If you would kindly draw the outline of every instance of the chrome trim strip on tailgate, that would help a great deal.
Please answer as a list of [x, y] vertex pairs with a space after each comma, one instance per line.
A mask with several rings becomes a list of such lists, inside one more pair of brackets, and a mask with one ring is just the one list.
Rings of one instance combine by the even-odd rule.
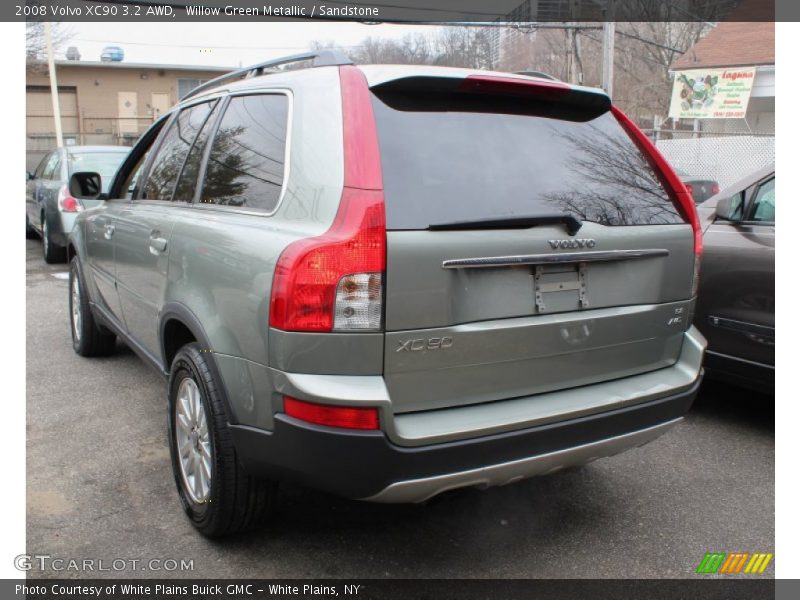
[[509, 484], [528, 477], [553, 473], [566, 467], [582, 465], [599, 458], [608, 457], [632, 448], [641, 446], [660, 436], [677, 423], [681, 421], [682, 417], [655, 426], [591, 443], [545, 454], [471, 470], [412, 480], [402, 481], [391, 484], [377, 494], [364, 499], [371, 502], [394, 503], [422, 502], [442, 492], [463, 487], [486, 487]]
[[553, 254], [539, 254], [486, 257], [452, 259], [443, 261], [442, 268], [447, 269], [478, 268], [485, 268], [526, 265], [540, 265], [566, 263], [593, 262], [605, 262], [669, 256], [668, 249], [642, 249], [640, 250], [619, 250], [576, 252]]

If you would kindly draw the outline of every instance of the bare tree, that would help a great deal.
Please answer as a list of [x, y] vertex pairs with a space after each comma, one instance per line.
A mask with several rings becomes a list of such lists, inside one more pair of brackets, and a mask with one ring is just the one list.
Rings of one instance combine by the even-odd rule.
[[421, 33], [409, 34], [398, 40], [372, 37], [367, 37], [356, 46], [351, 48], [342, 48], [331, 42], [325, 43], [316, 41], [311, 44], [312, 49], [336, 48], [342, 51], [358, 64], [431, 64], [477, 68], [491, 68], [492, 64], [489, 29], [480, 27], [454, 26], [452, 27], [437, 27], [429, 33]]
[[399, 40], [367, 37], [354, 47], [341, 47], [333, 42], [325, 42], [315, 41], [311, 43], [311, 49], [336, 49], [348, 56], [355, 62], [361, 64], [429, 64], [433, 61], [430, 35], [420, 34], [410, 34]]
[[491, 45], [490, 28], [482, 27], [445, 27], [440, 30], [434, 41], [434, 46], [436, 50], [436, 58], [435, 63], [439, 65], [489, 69], [493, 68]]
[[[699, 22], [673, 22], [654, 21], [637, 23], [617, 23], [615, 62], [615, 102], [642, 123], [658, 115], [665, 117], [668, 111], [672, 80], [669, 74], [669, 66], [709, 30], [706, 24]], [[569, 39], [564, 29], [538, 29], [516, 25], [504, 31], [501, 68], [507, 70], [533, 69], [543, 71], [563, 80], [569, 80], [568, 65]], [[581, 40], [581, 84], [600, 87], [602, 80], [602, 43], [598, 23], [585, 23], [579, 33]]]
[[[46, 60], [46, 43], [44, 22], [26, 22], [26, 57], [27, 69], [31, 71], [47, 73], [47, 66], [41, 62]], [[51, 35], [54, 52], [57, 52], [73, 35], [72, 31], [62, 23], [51, 23]]]
[[651, 118], [657, 114], [665, 118], [669, 108], [672, 85], [672, 79], [669, 73], [669, 66], [703, 36], [709, 27], [703, 23], [695, 22], [642, 22], [625, 24], [619, 28], [615, 65], [618, 69], [615, 100], [629, 113], [641, 119]]

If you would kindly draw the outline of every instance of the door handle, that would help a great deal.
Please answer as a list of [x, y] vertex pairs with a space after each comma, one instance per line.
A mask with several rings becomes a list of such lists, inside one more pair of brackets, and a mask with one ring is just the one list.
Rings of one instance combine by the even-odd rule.
[[161, 253], [165, 251], [167, 247], [167, 239], [160, 237], [156, 237], [150, 236], [150, 249], [151, 253], [156, 255]]
[[115, 228], [113, 224], [106, 224], [105, 226], [105, 230], [104, 235], [105, 239], [110, 240], [114, 233], [115, 229]]

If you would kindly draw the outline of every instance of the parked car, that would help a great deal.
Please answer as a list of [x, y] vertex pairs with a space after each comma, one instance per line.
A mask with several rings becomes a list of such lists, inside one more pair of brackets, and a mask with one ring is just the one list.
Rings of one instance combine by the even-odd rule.
[[706, 358], [706, 368], [710, 376], [719, 377], [762, 392], [774, 392], [775, 264], [775, 171], [774, 163], [749, 175], [705, 203], [699, 210], [704, 230], [703, 238], [705, 250], [695, 320], [696, 325], [708, 339], [709, 347]]
[[716, 194], [720, 192], [720, 187], [718, 182], [714, 180], [692, 176], [685, 172], [679, 169], [674, 169], [684, 183], [691, 194], [696, 204], [700, 204]]
[[107, 46], [109, 47], [104, 47], [101, 53], [101, 62], [120, 62], [124, 60], [124, 51], [121, 47], [115, 46]]
[[116, 170], [128, 154], [130, 148], [115, 146], [69, 146], [49, 152], [41, 161], [35, 171], [27, 173], [26, 208], [26, 236], [31, 239], [39, 235], [42, 239], [44, 257], [47, 263], [65, 262], [67, 237], [72, 229], [77, 215], [81, 210], [100, 204], [100, 200], [88, 198], [77, 199], [70, 190], [68, 183], [71, 175], [77, 171], [90, 171], [99, 173], [105, 182], [110, 182]]
[[[701, 237], [695, 207], [678, 178], [642, 132], [600, 91], [527, 76], [428, 66], [358, 66], [330, 51], [255, 65], [200, 86], [146, 132], [118, 172], [104, 205], [80, 214], [70, 240], [70, 311], [74, 350], [84, 356], [109, 353], [119, 336], [167, 379], [172, 467], [185, 513], [204, 535], [219, 535], [257, 525], [269, 511], [275, 481], [290, 480], [344, 496], [378, 502], [419, 502], [452, 488], [503, 484], [619, 453], [652, 440], [678, 422], [690, 407], [700, 381], [705, 340], [691, 324]], [[98, 175], [77, 172], [72, 183], [97, 189]], [[313, 67], [274, 72], [275, 65], [303, 58]]]

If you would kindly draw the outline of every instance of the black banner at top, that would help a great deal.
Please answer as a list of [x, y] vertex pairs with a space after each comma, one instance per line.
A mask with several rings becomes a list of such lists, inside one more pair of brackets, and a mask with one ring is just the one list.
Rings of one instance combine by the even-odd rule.
[[335, 20], [396, 23], [460, 23], [579, 22], [617, 21], [622, 22], [654, 22], [787, 21], [798, 20], [800, 5], [796, 0], [618, 0], [176, 0], [164, 2], [153, 0], [12, 0], [0, 4], [0, 21], [126, 21], [137, 22], [170, 21], [280, 21]]

